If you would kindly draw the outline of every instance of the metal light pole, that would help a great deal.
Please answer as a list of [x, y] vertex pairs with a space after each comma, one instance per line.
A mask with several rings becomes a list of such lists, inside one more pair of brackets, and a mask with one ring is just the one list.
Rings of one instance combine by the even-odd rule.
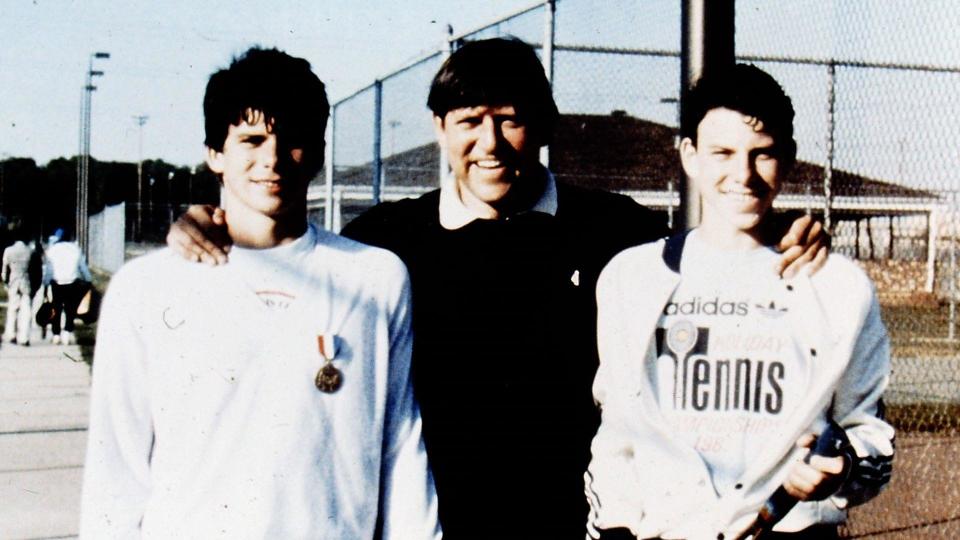
[[396, 129], [403, 123], [396, 119], [388, 121], [388, 127], [390, 128], [389, 151], [389, 155], [392, 156], [396, 153], [395, 146], [395, 135]]
[[106, 52], [95, 52], [90, 55], [87, 70], [81, 107], [81, 128], [80, 155], [78, 161], [78, 177], [75, 232], [76, 230], [76, 239], [85, 255], [89, 257], [89, 170], [90, 148], [92, 92], [97, 89], [93, 84], [93, 78], [104, 74], [105, 72], [93, 69], [93, 63], [95, 59], [110, 59], [110, 54]]
[[138, 204], [137, 207], [137, 225], [135, 237], [137, 241], [141, 241], [143, 236], [143, 216], [142, 212], [143, 206], [142, 168], [143, 162], [143, 127], [148, 119], [148, 115], [138, 115], [133, 117], [138, 126], [138, 154], [137, 177]]
[[337, 105], [335, 104], [330, 107], [329, 120], [327, 128], [329, 135], [326, 147], [325, 168], [325, 199], [324, 222], [325, 229], [329, 231], [333, 231], [333, 216], [334, 194], [333, 186], [335, 170], [334, 165], [336, 137]]
[[[446, 34], [444, 43], [441, 49], [441, 58], [444, 63], [456, 49], [456, 40], [454, 40], [454, 30], [452, 26], [448, 24], [446, 28]], [[447, 174], [449, 169], [449, 162], [447, 153], [443, 148], [438, 145], [439, 161], [439, 172], [436, 185], [439, 186], [441, 182]]]

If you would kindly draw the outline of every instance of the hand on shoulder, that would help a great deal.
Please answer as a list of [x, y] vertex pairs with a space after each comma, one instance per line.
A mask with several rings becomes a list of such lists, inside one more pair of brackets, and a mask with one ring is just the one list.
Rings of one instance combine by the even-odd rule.
[[776, 273], [787, 280], [803, 272], [808, 276], [816, 273], [825, 265], [830, 249], [830, 236], [824, 227], [822, 222], [809, 215], [804, 214], [793, 220], [785, 235], [778, 241], [776, 248], [781, 253], [781, 257], [777, 264]]
[[166, 238], [167, 245], [182, 257], [190, 261], [203, 263], [213, 266], [220, 264], [225, 264], [228, 260], [228, 253], [232, 245], [227, 232], [224, 209], [209, 205], [191, 205], [187, 210], [171, 227]]

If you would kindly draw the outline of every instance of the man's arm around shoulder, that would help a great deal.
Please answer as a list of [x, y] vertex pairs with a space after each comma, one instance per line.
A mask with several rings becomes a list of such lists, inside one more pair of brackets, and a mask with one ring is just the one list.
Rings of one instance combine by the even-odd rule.
[[381, 203], [369, 209], [349, 222], [339, 233], [343, 236], [367, 244], [384, 248], [396, 252], [397, 245], [410, 241], [409, 234], [428, 219], [435, 219], [439, 202], [438, 192], [434, 191], [417, 198], [411, 198]]

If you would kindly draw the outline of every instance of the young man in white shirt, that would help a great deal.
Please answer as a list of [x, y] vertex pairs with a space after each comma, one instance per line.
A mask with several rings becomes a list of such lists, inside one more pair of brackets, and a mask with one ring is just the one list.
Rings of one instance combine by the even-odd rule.
[[234, 245], [233, 264], [214, 268], [189, 263], [166, 249], [126, 264], [112, 280], [101, 311], [95, 355], [89, 437], [82, 502], [81, 537], [415, 539], [440, 537], [434, 494], [409, 373], [411, 349], [409, 287], [404, 265], [392, 254], [320, 230], [306, 220], [306, 187], [323, 165], [323, 135], [329, 110], [323, 85], [306, 61], [272, 49], [253, 48], [210, 77], [204, 102], [208, 167], [221, 177], [227, 232]]
[[[704, 198], [701, 226], [688, 233], [620, 253], [604, 270], [598, 283], [598, 343], [600, 362], [593, 393], [603, 412], [587, 475], [591, 535], [596, 538], [734, 539], [745, 532], [763, 504], [781, 486], [781, 499], [800, 501], [764, 539], [834, 539], [847, 507], [873, 497], [889, 480], [893, 451], [893, 428], [882, 420], [880, 399], [889, 377], [889, 346], [872, 283], [854, 263], [834, 254], [817, 274], [782, 280], [767, 270], [778, 258], [763, 225], [796, 155], [792, 103], [774, 79], [753, 65], [741, 65], [705, 76], [689, 94], [681, 128], [681, 162]], [[802, 462], [815, 438], [831, 420], [844, 430], [852, 445], [846, 454], [835, 457], [814, 456]]]

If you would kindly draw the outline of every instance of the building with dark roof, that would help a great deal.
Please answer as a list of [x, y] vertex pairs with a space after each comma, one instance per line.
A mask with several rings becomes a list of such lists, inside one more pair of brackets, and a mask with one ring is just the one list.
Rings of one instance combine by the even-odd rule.
[[[676, 128], [629, 116], [620, 110], [608, 115], [566, 114], [560, 116], [549, 154], [550, 167], [558, 180], [576, 185], [628, 194], [644, 205], [671, 213], [679, 206], [678, 183], [680, 168], [676, 147]], [[834, 248], [856, 258], [898, 258], [923, 259], [936, 243], [936, 228], [932, 222], [935, 209], [942, 203], [936, 193], [833, 168], [829, 171], [830, 223], [835, 233]], [[437, 143], [429, 143], [382, 158], [381, 196], [384, 201], [413, 196], [439, 186], [440, 155]], [[779, 209], [795, 209], [823, 215], [826, 201], [827, 172], [824, 166], [799, 160], [774, 205]], [[370, 205], [373, 166], [367, 164], [334, 171], [334, 187], [342, 212], [337, 216], [335, 228]], [[316, 186], [312, 192], [313, 207], [323, 206], [324, 186]]]
[[[550, 168], [559, 180], [581, 186], [619, 192], [668, 191], [669, 185], [680, 173], [675, 141], [677, 129], [627, 115], [618, 111], [611, 115], [561, 114], [550, 152]], [[438, 185], [439, 149], [436, 143], [429, 143], [383, 158], [384, 187], [434, 187]], [[880, 197], [912, 200], [935, 199], [937, 194], [841, 170], [832, 170], [832, 191], [834, 196]], [[783, 195], [823, 195], [824, 166], [800, 161], [784, 185]], [[334, 184], [348, 186], [370, 186], [372, 182], [372, 166], [358, 166], [335, 172]]]

